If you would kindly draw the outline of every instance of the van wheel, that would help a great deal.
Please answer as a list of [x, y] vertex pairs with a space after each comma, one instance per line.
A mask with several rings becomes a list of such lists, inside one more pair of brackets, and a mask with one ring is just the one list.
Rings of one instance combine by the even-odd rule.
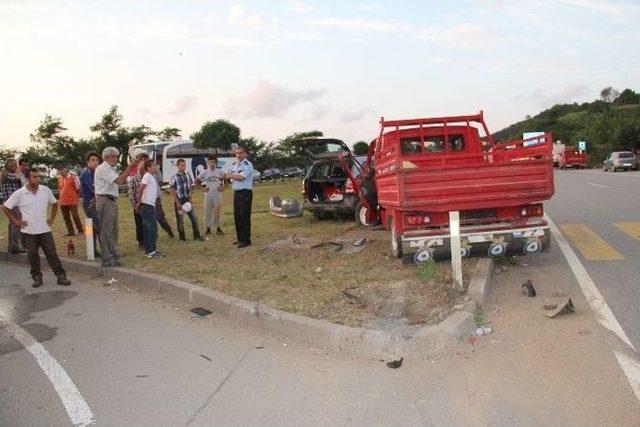
[[391, 245], [392, 255], [397, 258], [402, 258], [403, 256], [402, 243], [401, 236], [397, 235], [393, 222], [393, 219], [389, 219], [388, 223], [391, 230]]
[[359, 201], [356, 206], [355, 213], [355, 220], [358, 225], [367, 227], [372, 225], [371, 224], [367, 219], [368, 213], [368, 208], [360, 201]]

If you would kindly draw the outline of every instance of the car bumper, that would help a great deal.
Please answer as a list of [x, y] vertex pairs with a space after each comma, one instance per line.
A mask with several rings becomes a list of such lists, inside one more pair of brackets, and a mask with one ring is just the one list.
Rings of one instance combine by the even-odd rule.
[[[508, 255], [516, 255], [531, 254], [548, 251], [550, 243], [550, 228], [546, 224], [506, 230], [461, 230], [461, 252], [463, 259], [472, 256], [496, 257]], [[450, 258], [451, 243], [449, 234], [439, 234], [441, 235], [418, 236], [401, 236], [403, 255], [417, 262], [422, 262], [432, 259], [445, 259]]]

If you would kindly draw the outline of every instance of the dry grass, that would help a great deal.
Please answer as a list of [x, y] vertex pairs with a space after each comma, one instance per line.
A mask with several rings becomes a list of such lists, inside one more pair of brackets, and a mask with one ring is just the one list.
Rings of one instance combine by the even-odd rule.
[[[283, 198], [292, 197], [300, 198], [300, 182], [260, 183], [255, 188], [252, 221], [252, 236], [253, 246], [240, 250], [231, 244], [235, 239], [232, 210], [232, 191], [223, 192], [224, 208], [223, 228], [226, 236], [213, 236], [205, 242], [171, 240], [161, 229], [157, 247], [168, 256], [162, 260], [149, 260], [138, 250], [133, 229], [133, 217], [129, 203], [123, 196], [120, 201], [120, 245], [125, 265], [131, 268], [165, 275], [199, 284], [244, 299], [263, 302], [279, 309], [350, 325], [363, 325], [378, 316], [396, 315], [386, 311], [384, 302], [394, 293], [388, 290], [400, 281], [405, 301], [401, 315], [409, 318], [412, 323], [428, 322], [440, 317], [439, 307], [450, 307], [458, 295], [450, 290], [450, 268], [448, 263], [437, 263], [434, 278], [426, 282], [419, 280], [416, 266], [402, 265], [399, 260], [390, 257], [389, 236], [388, 232], [357, 229], [353, 220], [334, 219], [319, 221], [306, 211], [303, 217], [288, 219], [274, 217], [268, 211], [268, 201], [271, 196], [278, 194]], [[269, 244], [292, 235], [319, 241], [327, 241], [339, 238], [367, 237], [366, 249], [359, 253], [334, 252], [325, 248], [312, 249], [301, 247], [285, 250], [275, 250], [267, 248]], [[66, 254], [65, 228], [60, 214], [54, 228], [59, 254]], [[203, 195], [199, 190], [194, 197], [194, 204], [203, 233]], [[77, 259], [86, 259], [83, 238], [75, 237]], [[170, 199], [166, 195], [163, 203], [171, 225], [176, 223]], [[6, 240], [6, 217], [0, 220], [0, 233]], [[466, 279], [475, 261], [464, 262]], [[187, 236], [191, 236], [190, 223], [186, 219]]]

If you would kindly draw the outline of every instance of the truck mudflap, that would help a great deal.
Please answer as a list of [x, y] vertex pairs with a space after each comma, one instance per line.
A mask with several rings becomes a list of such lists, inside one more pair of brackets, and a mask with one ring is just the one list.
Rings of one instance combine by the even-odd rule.
[[[461, 229], [461, 254], [464, 259], [473, 256], [488, 257], [497, 257], [511, 255], [526, 255], [548, 251], [550, 244], [550, 229], [547, 224], [538, 226], [492, 232], [488, 231], [466, 233]], [[450, 259], [450, 238], [448, 234], [440, 235], [402, 237], [403, 258], [405, 262], [423, 263], [431, 260]]]

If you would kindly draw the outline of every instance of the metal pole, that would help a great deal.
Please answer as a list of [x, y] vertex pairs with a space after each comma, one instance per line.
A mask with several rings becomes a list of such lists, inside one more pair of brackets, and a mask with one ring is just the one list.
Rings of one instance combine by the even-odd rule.
[[451, 253], [451, 260], [453, 276], [453, 285], [456, 290], [463, 291], [462, 266], [461, 250], [460, 231], [459, 212], [457, 211], [449, 212], [450, 243]]
[[86, 248], [87, 248], [86, 252], [87, 260], [91, 261], [95, 260], [94, 236], [93, 223], [91, 218], [85, 218], [85, 226]]

